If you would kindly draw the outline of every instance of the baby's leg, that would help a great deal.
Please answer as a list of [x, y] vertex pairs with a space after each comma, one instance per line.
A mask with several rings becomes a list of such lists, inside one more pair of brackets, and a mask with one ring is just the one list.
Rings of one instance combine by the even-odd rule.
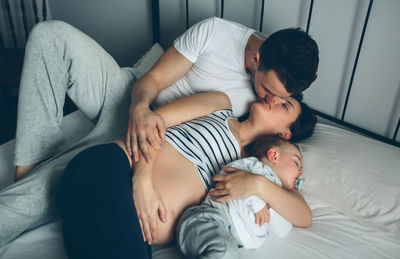
[[182, 216], [177, 228], [177, 243], [178, 247], [185, 256], [189, 258], [211, 259], [222, 258], [237, 258], [238, 254], [236, 241], [230, 236], [229, 226], [226, 222], [230, 222], [226, 219], [226, 215], [221, 210], [211, 207], [206, 204], [201, 204], [201, 205], [189, 208]]
[[120, 68], [108, 53], [92, 39], [72, 26], [60, 21], [50, 21], [40, 23], [34, 27], [30, 34], [26, 49], [23, 69], [20, 86], [15, 155], [14, 164], [18, 166], [30, 166], [48, 158], [57, 153], [64, 148], [64, 139], [60, 127], [63, 116], [63, 108], [66, 92], [70, 97], [88, 118], [95, 122], [99, 119], [108, 95], [115, 89], [126, 86], [126, 78], [134, 76], [125, 70]]

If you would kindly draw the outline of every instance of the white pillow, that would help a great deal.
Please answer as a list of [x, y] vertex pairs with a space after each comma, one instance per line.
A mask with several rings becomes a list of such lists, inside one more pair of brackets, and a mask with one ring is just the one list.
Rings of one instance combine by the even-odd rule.
[[303, 152], [304, 162], [304, 174], [305, 180], [302, 186], [302, 192], [305, 196], [310, 195], [318, 198], [352, 218], [361, 223], [386, 232], [400, 238], [400, 148], [374, 140], [340, 128], [318, 123], [313, 136], [300, 143]]
[[135, 75], [137, 79], [143, 76], [157, 61], [164, 52], [164, 51], [161, 46], [157, 43], [155, 43], [150, 50], [147, 51], [133, 66], [134, 75]]

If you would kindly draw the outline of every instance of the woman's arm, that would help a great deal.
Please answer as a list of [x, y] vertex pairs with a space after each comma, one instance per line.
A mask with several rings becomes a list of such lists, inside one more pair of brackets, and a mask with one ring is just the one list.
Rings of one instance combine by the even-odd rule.
[[266, 201], [275, 211], [294, 225], [300, 227], [307, 227], [311, 226], [312, 222], [312, 214], [311, 210], [306, 202], [303, 197], [299, 194], [297, 190], [291, 190], [289, 191], [284, 189], [265, 178], [263, 180], [257, 179], [256, 182], [257, 186], [258, 186], [256, 195]]
[[230, 167], [223, 167], [224, 171], [230, 173], [226, 175], [221, 174], [215, 175], [213, 179], [216, 183], [214, 191], [209, 192], [209, 195], [215, 197], [215, 200], [221, 202], [225, 202], [230, 200], [246, 198], [250, 196], [255, 195], [261, 198], [271, 206], [275, 211], [294, 225], [300, 227], [307, 227], [311, 226], [312, 220], [312, 214], [311, 210], [301, 195], [296, 190], [288, 191], [275, 184], [266, 178], [246, 171]]
[[[158, 235], [158, 218], [165, 223], [167, 222], [167, 211], [162, 198], [158, 190], [153, 183], [153, 167], [158, 151], [150, 146], [149, 153], [154, 159], [152, 159], [148, 162], [141, 158], [138, 162], [133, 163], [134, 173], [132, 179], [132, 188], [133, 198], [142, 230], [144, 241], [146, 241], [150, 244], [156, 240]], [[155, 138], [158, 138], [157, 134]]]
[[177, 125], [183, 122], [189, 121], [193, 119], [207, 115], [215, 111], [222, 109], [231, 109], [231, 104], [229, 99], [225, 93], [219, 92], [203, 92], [205, 93], [194, 94], [177, 100], [171, 103], [164, 105], [154, 111], [161, 116], [163, 120], [166, 127], [169, 127]]

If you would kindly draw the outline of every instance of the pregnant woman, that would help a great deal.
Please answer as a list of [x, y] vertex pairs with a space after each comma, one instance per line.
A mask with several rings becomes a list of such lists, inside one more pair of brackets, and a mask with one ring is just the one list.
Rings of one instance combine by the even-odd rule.
[[[221, 166], [242, 157], [242, 149], [260, 135], [279, 135], [289, 138], [301, 127], [303, 131], [301, 135], [306, 136], [312, 133], [315, 120], [308, 106], [291, 97], [286, 98], [268, 97], [253, 104], [248, 119], [242, 122], [233, 117], [229, 98], [224, 94], [217, 91], [190, 96], [159, 108], [156, 111], [161, 117], [168, 128], [163, 145], [159, 150], [151, 150], [151, 162], [146, 162], [143, 158], [134, 164], [125, 149], [124, 140], [118, 140], [113, 143], [91, 147], [77, 155], [68, 165], [60, 182], [57, 197], [57, 203], [63, 222], [65, 245], [70, 258], [151, 258], [150, 244], [163, 244], [173, 240], [176, 222], [184, 210], [192, 205], [199, 204], [213, 184], [213, 176], [221, 170]], [[311, 225], [311, 212], [304, 200], [296, 191], [288, 192], [264, 178], [243, 171], [232, 178], [228, 176], [219, 183], [216, 194], [223, 199], [236, 199], [256, 195], [262, 198], [276, 211], [295, 225], [305, 227]]]

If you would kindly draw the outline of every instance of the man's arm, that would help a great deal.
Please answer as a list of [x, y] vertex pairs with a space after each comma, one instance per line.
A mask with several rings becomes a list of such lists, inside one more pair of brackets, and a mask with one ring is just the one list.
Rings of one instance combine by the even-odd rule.
[[159, 136], [163, 139], [165, 127], [160, 117], [150, 110], [150, 106], [160, 92], [184, 76], [191, 68], [193, 64], [176, 50], [174, 47], [170, 47], [160, 58], [154, 66], [141, 78], [136, 82], [132, 90], [132, 99], [129, 114], [129, 119], [128, 128], [126, 136], [126, 147], [129, 155], [134, 157], [134, 162], [140, 158], [138, 153], [139, 145], [145, 159], [148, 160], [148, 143], [155, 148], [159, 148], [159, 142], [157, 142], [153, 133], [153, 129], [157, 127]]

